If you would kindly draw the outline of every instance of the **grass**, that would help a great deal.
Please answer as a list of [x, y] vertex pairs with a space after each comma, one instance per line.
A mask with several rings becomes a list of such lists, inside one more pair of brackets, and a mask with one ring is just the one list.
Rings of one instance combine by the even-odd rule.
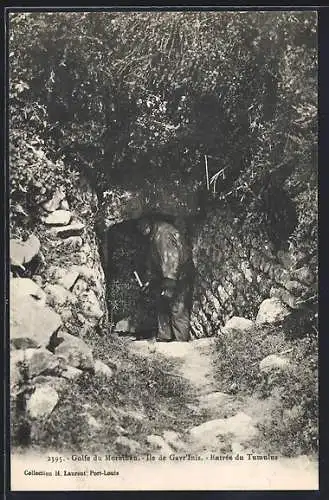
[[[165, 430], [185, 431], [189, 427], [200, 423], [201, 416], [186, 407], [191, 397], [191, 389], [183, 379], [176, 375], [176, 365], [158, 355], [147, 358], [129, 352], [126, 341], [114, 337], [101, 336], [87, 339], [92, 348], [96, 359], [100, 359], [111, 366], [117, 365], [113, 378], [109, 380], [101, 376], [84, 375], [65, 389], [58, 404], [46, 421], [37, 423], [32, 434], [32, 444], [34, 448], [47, 449], [55, 449], [59, 451], [71, 450], [91, 453], [104, 450], [110, 453], [120, 453], [120, 448], [114, 443], [119, 436], [124, 436], [138, 442], [140, 446], [140, 453], [147, 452], [146, 437], [151, 434], [160, 434]], [[88, 422], [91, 415], [102, 427], [93, 429]], [[13, 437], [13, 446], [20, 446], [17, 430]]]
[[[317, 337], [313, 334], [309, 334], [300, 339], [288, 339], [283, 328], [276, 327], [266, 328], [256, 328], [250, 333], [229, 334], [219, 337], [216, 346], [218, 357], [215, 363], [215, 372], [222, 391], [229, 391], [234, 382], [240, 395], [244, 396], [249, 408], [253, 405], [263, 409], [257, 419], [261, 433], [255, 446], [267, 453], [275, 453], [286, 456], [296, 456], [302, 454], [312, 455], [318, 453], [318, 344]], [[289, 368], [283, 371], [275, 370], [268, 375], [260, 373], [259, 362], [269, 354], [281, 354], [290, 360]]]

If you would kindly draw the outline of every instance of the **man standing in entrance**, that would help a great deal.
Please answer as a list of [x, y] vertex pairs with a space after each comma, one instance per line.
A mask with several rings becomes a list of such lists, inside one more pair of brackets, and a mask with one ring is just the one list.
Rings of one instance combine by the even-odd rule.
[[150, 243], [150, 260], [149, 271], [150, 281], [156, 289], [157, 297], [158, 330], [156, 338], [157, 341], [188, 341], [190, 337], [190, 316], [192, 303], [194, 268], [191, 251], [183, 235], [173, 224], [163, 221], [152, 221], [147, 218], [143, 218], [138, 221], [138, 226], [143, 235], [148, 236]]

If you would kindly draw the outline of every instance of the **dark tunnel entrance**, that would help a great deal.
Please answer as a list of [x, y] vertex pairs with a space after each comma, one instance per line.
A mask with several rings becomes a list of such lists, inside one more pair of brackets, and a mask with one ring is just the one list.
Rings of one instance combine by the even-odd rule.
[[147, 264], [148, 246], [148, 240], [138, 231], [135, 219], [115, 225], [104, 234], [104, 241], [102, 248], [103, 265], [107, 284], [107, 302], [112, 330], [119, 320], [129, 319], [129, 331], [133, 330], [137, 338], [148, 338], [155, 334], [156, 324], [156, 310], [154, 292], [143, 292], [134, 275], [136, 270], [141, 280], [145, 284], [145, 273]]
[[[124, 320], [124, 332], [131, 333], [137, 338], [149, 338], [155, 335], [158, 327], [157, 308], [157, 290], [151, 286], [147, 292], [143, 292], [133, 272], [137, 272], [143, 284], [147, 280], [146, 276], [149, 254], [149, 238], [142, 235], [138, 227], [138, 219], [133, 219], [114, 225], [103, 234], [99, 234], [101, 255], [107, 284], [107, 300], [110, 322], [112, 326], [112, 331], [122, 330], [123, 324], [118, 328], [114, 328], [120, 320]], [[184, 219], [161, 213], [154, 212], [144, 214], [151, 223], [160, 221], [172, 224], [184, 234], [187, 245], [191, 245], [188, 222]]]

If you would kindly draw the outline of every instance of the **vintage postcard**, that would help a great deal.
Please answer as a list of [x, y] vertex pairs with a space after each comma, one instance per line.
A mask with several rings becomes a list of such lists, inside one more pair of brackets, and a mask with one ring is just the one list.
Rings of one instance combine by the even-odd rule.
[[7, 9], [9, 161], [8, 165], [10, 262], [8, 269], [10, 388], [10, 491], [243, 490], [318, 490], [318, 334], [317, 153], [318, 81], [317, 12], [312, 10], [171, 11], [167, 10], [68, 10]]

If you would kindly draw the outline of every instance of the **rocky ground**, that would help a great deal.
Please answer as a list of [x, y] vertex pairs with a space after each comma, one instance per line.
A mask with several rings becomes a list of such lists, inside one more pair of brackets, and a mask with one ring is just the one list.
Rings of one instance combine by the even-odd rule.
[[[213, 462], [240, 455], [263, 464], [279, 477], [284, 474], [301, 487], [317, 483], [317, 461], [294, 450], [295, 458], [270, 458], [260, 427], [278, 401], [271, 397], [259, 398], [254, 392], [244, 393], [236, 382], [244, 375], [236, 363], [256, 363], [252, 378], [273, 372], [284, 373], [287, 380], [290, 365], [300, 366], [285, 354], [286, 344], [276, 341], [276, 348], [258, 350], [256, 357], [251, 343], [256, 341], [256, 329], [265, 325], [279, 325], [291, 316], [291, 311], [281, 299], [271, 295], [261, 303], [254, 320], [232, 316], [214, 337], [197, 339], [187, 343], [157, 343], [145, 340], [121, 339], [110, 333], [105, 302], [105, 279], [92, 226], [93, 217], [83, 224], [79, 210], [70, 208], [63, 192], [56, 192], [41, 207], [40, 223], [32, 234], [23, 239], [18, 228], [10, 243], [11, 274], [10, 280], [10, 374], [12, 440], [12, 454], [21, 446], [29, 454], [33, 446], [42, 450], [42, 457], [50, 448], [57, 453], [69, 449], [76, 452], [105, 450], [126, 455], [196, 455]], [[215, 345], [220, 335], [229, 333], [233, 335], [227, 342], [228, 352], [221, 354]], [[298, 398], [304, 399], [304, 386], [311, 391], [310, 402], [315, 388], [311, 377], [299, 389]], [[224, 387], [218, 374], [222, 366], [229, 380], [229, 386]], [[289, 415], [292, 422], [297, 422], [299, 408], [294, 405]], [[122, 331], [129, 330], [129, 321], [121, 322]], [[258, 347], [268, 340], [266, 335], [258, 338]], [[240, 344], [241, 352], [236, 356], [234, 351]]]
[[[288, 471], [290, 479], [300, 486], [315, 483], [318, 474], [317, 463], [312, 456], [303, 456], [292, 458], [281, 458], [271, 461], [266, 450], [266, 444], [259, 441], [258, 425], [262, 420], [270, 404], [270, 400], [261, 400], [254, 397], [242, 397], [238, 394], [233, 395], [221, 392], [215, 379], [213, 365], [215, 361], [214, 339], [206, 338], [187, 343], [171, 342], [167, 343], [144, 340], [131, 342], [130, 349], [134, 352], [146, 357], [153, 357], [156, 353], [170, 359], [174, 359], [179, 362], [178, 374], [188, 381], [192, 389], [190, 409], [207, 417], [200, 425], [188, 427], [184, 433], [179, 435], [171, 430], [165, 431], [162, 436], [150, 436], [150, 441], [153, 446], [153, 453], [162, 453], [167, 455], [171, 453], [184, 453], [203, 456], [206, 460], [217, 457], [242, 455], [248, 460], [267, 462], [264, 468], [268, 473], [275, 470], [277, 477], [286, 477]], [[273, 365], [274, 359], [268, 359], [267, 366]], [[261, 366], [266, 369], [266, 360]]]

